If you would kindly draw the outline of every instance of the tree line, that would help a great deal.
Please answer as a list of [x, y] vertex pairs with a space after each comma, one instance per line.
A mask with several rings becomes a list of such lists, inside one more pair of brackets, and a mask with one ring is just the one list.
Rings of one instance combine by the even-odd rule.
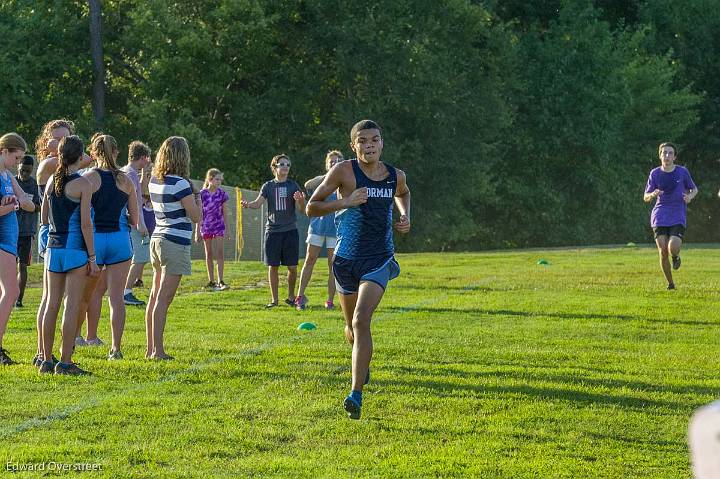
[[255, 189], [270, 177], [269, 160], [282, 151], [293, 159], [292, 177], [303, 180], [322, 172], [325, 152], [338, 148], [350, 157], [348, 130], [359, 118], [374, 118], [383, 128], [386, 161], [406, 171], [413, 195], [413, 233], [398, 240], [399, 250], [452, 250], [651, 241], [647, 206], [641, 200], [648, 171], [657, 165], [657, 144], [668, 140], [680, 145], [678, 163], [688, 166], [701, 192], [689, 208], [689, 241], [717, 241], [718, 119], [720, 104], [720, 10], [718, 0], [595, 0], [500, 0], [371, 0], [358, 4], [333, 0], [91, 0], [0, 0], [0, 132], [17, 131], [32, 141], [45, 121], [58, 117], [72, 118], [86, 137], [100, 128], [126, 144], [137, 138], [157, 147], [169, 134], [186, 136], [192, 148], [192, 176], [201, 177], [210, 166], [223, 170], [227, 183]]

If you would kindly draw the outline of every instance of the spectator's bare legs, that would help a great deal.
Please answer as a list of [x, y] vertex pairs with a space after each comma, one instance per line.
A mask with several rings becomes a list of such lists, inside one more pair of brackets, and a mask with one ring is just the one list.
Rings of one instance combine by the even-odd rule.
[[108, 266], [107, 269], [107, 287], [110, 310], [110, 317], [112, 344], [111, 351], [120, 351], [121, 347], [121, 342], [124, 330], [126, 317], [126, 309], [124, 301], [124, 287], [130, 266], [130, 260], [125, 262]]
[[321, 248], [312, 244], [308, 244], [307, 247], [305, 260], [301, 272], [300, 284], [298, 291], [298, 296], [305, 296], [305, 291], [310, 281], [314, 267], [319, 256]]
[[271, 296], [271, 302], [278, 305], [278, 296], [279, 274], [279, 266], [268, 266], [268, 278], [270, 286]]
[[145, 314], [146, 324], [146, 338], [147, 344], [145, 358], [149, 360], [152, 356], [154, 348], [152, 313], [155, 307], [156, 300], [159, 289], [162, 276], [162, 269], [153, 269], [153, 283], [147, 305]]
[[165, 359], [169, 358], [164, 349], [164, 332], [168, 309], [173, 300], [183, 275], [169, 274], [163, 273], [160, 282], [159, 288], [152, 313], [152, 324], [153, 346], [152, 359]]
[[328, 296], [327, 301], [332, 304], [336, 291], [336, 285], [333, 270], [334, 248], [327, 248], [328, 271], [329, 271], [327, 287], [328, 292]]
[[295, 300], [295, 286], [297, 278], [297, 265], [293, 266], [288, 266], [288, 272], [287, 276], [288, 284], [288, 299], [294, 302]]
[[217, 265], [217, 274], [218, 282], [224, 281], [224, 253], [223, 249], [224, 237], [217, 237], [212, 239], [213, 255]]
[[215, 283], [214, 275], [213, 252], [213, 239], [203, 239], [203, 243], [205, 255], [207, 273], [208, 277], [208, 281], [211, 283]]
[[[92, 281], [95, 285], [86, 307], [87, 311], [86, 315], [87, 319], [86, 341], [98, 338], [97, 334], [100, 317], [101, 317], [102, 303], [103, 298], [107, 289], [107, 269], [103, 269], [100, 274], [99, 280], [95, 281], [93, 277]], [[89, 280], [85, 291], [92, 287]], [[77, 336], [81, 336], [81, 329], [79, 326]], [[82, 325], [82, 317], [79, 324]], [[83, 314], [82, 309], [80, 314]]]

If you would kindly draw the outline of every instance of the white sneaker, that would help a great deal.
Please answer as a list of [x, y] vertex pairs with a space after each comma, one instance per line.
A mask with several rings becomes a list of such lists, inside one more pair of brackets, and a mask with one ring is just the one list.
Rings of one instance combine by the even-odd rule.
[[75, 338], [75, 346], [82, 347], [86, 346], [88, 345], [84, 338], [81, 336], [79, 336]]

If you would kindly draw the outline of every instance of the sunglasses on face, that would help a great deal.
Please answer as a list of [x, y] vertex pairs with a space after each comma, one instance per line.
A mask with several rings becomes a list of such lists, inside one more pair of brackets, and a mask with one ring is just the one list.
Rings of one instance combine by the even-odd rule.
[[284, 167], [289, 167], [291, 166], [290, 163], [279, 163], [275, 166], [277, 167], [281, 167], [286, 166]]

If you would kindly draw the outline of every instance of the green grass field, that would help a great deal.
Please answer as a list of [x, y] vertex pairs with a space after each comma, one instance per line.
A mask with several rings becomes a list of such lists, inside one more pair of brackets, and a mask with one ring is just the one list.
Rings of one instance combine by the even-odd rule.
[[[301, 313], [284, 306], [266, 312], [265, 268], [259, 263], [229, 263], [226, 279], [233, 289], [222, 293], [201, 292], [206, 277], [199, 261], [171, 307], [166, 334], [166, 350], [178, 359], [169, 363], [145, 361], [143, 310], [129, 308], [122, 362], [107, 362], [107, 348], [81, 348], [75, 356], [79, 364], [95, 373], [89, 378], [41, 376], [29, 364], [35, 349], [35, 310], [40, 291], [35, 287], [26, 294], [26, 308], [13, 312], [3, 346], [20, 365], [0, 369], [0, 477], [6, 474], [7, 463], [99, 463], [102, 472], [85, 472], [83, 477], [302, 477], [665, 478], [691, 478], [686, 438], [688, 421], [694, 409], [717, 398], [720, 389], [718, 347], [718, 277], [720, 249], [685, 248], [682, 267], [676, 274], [677, 291], [666, 291], [652, 247], [635, 248], [398, 255], [403, 272], [391, 285], [373, 321], [375, 347], [372, 382], [365, 391], [362, 420], [349, 421], [340, 405], [349, 388], [350, 348], [343, 340], [341, 313], [322, 310], [324, 271], [316, 271], [308, 310]], [[314, 321], [319, 329], [300, 333], [295, 328], [301, 321]], [[100, 338], [110, 340], [106, 306], [100, 328]], [[549, 267], [535, 264], [539, 258], [549, 259]], [[38, 477], [38, 471], [11, 477]]]

